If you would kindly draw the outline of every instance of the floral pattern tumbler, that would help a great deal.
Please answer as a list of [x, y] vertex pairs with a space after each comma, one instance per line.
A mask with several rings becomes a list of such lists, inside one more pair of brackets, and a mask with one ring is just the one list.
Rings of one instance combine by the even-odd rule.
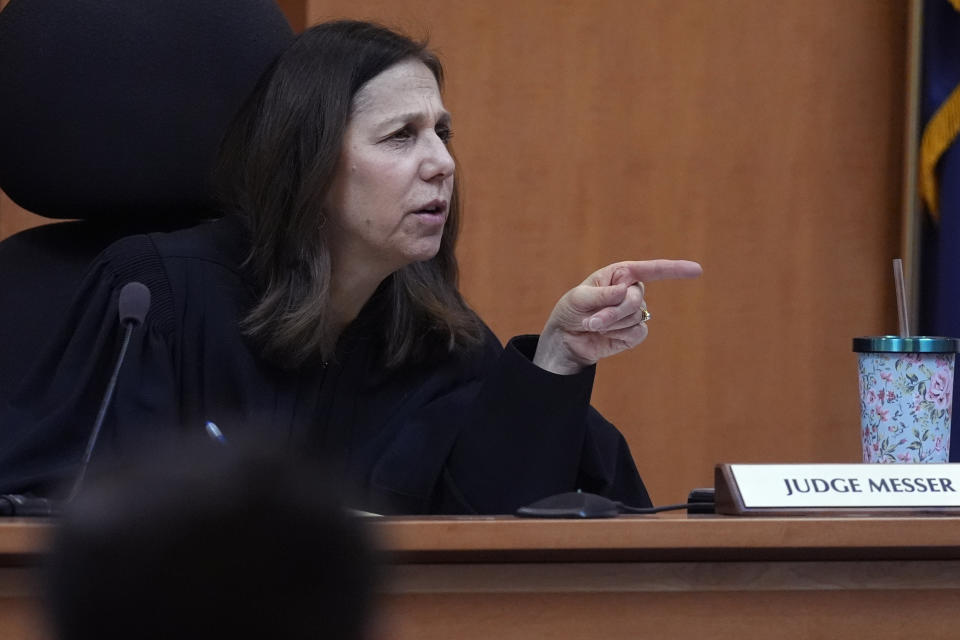
[[863, 463], [948, 463], [949, 453], [955, 356], [960, 340], [951, 338], [879, 336], [854, 338], [853, 349], [858, 355]]

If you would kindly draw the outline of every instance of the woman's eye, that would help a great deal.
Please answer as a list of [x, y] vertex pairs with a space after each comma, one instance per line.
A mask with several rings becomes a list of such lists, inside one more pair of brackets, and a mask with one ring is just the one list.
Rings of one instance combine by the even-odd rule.
[[[402, 143], [410, 141], [417, 137], [417, 131], [412, 127], [407, 126], [387, 136], [386, 141], [397, 143]], [[448, 144], [453, 136], [453, 131], [448, 127], [444, 126], [440, 126], [434, 129], [436, 134], [444, 144]]]
[[404, 141], [408, 140], [413, 137], [413, 133], [408, 128], [404, 128], [390, 135], [388, 139], [395, 141]]

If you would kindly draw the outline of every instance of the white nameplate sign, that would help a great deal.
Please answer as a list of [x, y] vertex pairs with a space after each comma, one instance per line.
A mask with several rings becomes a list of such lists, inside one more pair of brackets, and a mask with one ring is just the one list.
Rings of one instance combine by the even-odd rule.
[[936, 512], [960, 510], [960, 464], [719, 464], [716, 472], [717, 512], [749, 515], [767, 511], [785, 512], [824, 511], [881, 511], [916, 510]]

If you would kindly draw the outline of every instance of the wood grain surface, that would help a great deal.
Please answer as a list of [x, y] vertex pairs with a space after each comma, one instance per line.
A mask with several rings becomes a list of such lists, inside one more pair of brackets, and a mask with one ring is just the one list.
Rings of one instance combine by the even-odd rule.
[[[750, 519], [710, 516], [692, 518], [663, 514], [601, 521], [559, 521], [494, 518], [385, 518], [371, 521], [388, 552], [459, 552], [447, 560], [395, 556], [383, 575], [382, 594], [376, 608], [375, 637], [418, 640], [502, 638], [625, 639], [647, 638], [788, 639], [843, 638], [847, 639], [952, 638], [960, 621], [959, 518], [788, 518]], [[50, 523], [22, 520], [0, 522], [0, 623], [7, 640], [37, 640], [53, 637], [44, 630], [39, 575], [43, 549], [35, 540], [50, 533]], [[671, 548], [679, 554], [677, 561], [590, 561], [579, 553], [596, 548], [662, 552]], [[559, 561], [539, 561], [512, 555], [516, 551], [534, 552], [537, 545], [559, 551]], [[843, 553], [835, 558], [793, 557], [797, 549], [813, 554], [819, 548]], [[738, 548], [747, 552], [741, 561], [727, 555]], [[695, 560], [698, 550], [712, 550], [712, 557]], [[890, 554], [885, 558], [873, 555], [882, 547]], [[921, 554], [910, 560], [910, 549]]]

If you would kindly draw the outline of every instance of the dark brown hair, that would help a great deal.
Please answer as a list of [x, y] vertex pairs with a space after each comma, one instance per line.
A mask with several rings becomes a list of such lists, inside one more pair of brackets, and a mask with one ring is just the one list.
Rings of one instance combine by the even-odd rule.
[[379, 559], [365, 521], [347, 513], [343, 486], [318, 466], [294, 454], [278, 455], [275, 443], [231, 441], [231, 448], [214, 449], [199, 440], [187, 446], [163, 447], [100, 471], [68, 507], [58, 527], [44, 575], [51, 621], [60, 640], [162, 639], [259, 638], [286, 640], [315, 637], [357, 640], [367, 637], [380, 577]]
[[[224, 207], [245, 216], [253, 242], [246, 264], [257, 289], [258, 301], [241, 322], [246, 335], [253, 339], [263, 356], [286, 369], [332, 358], [336, 340], [330, 305], [331, 264], [322, 203], [335, 175], [354, 96], [364, 84], [397, 62], [412, 58], [425, 63], [442, 87], [443, 73], [440, 61], [421, 44], [378, 25], [353, 20], [321, 24], [301, 33], [265, 74], [225, 135], [215, 181]], [[384, 320], [377, 325], [384, 348], [383, 363], [390, 367], [425, 360], [440, 353], [478, 344], [482, 338], [482, 323], [466, 305], [457, 290], [458, 273], [454, 250], [460, 218], [458, 190], [455, 183], [439, 252], [432, 260], [410, 264], [388, 277], [377, 291]]]

